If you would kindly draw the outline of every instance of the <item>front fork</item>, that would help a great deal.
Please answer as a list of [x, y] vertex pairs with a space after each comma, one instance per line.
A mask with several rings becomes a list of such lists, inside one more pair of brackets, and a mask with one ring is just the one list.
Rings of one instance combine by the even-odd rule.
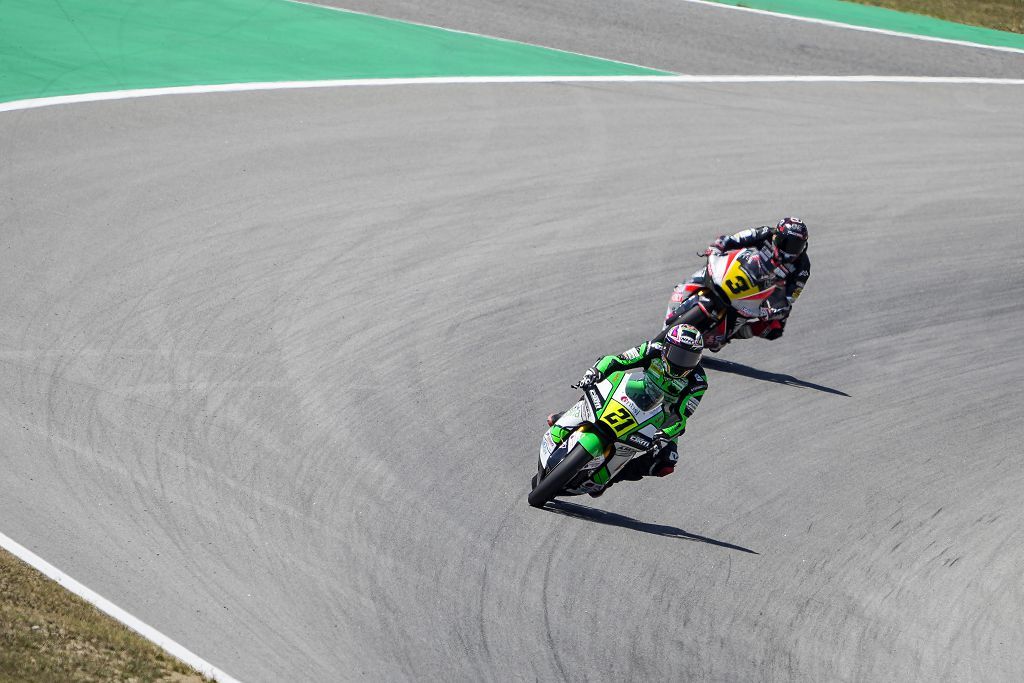
[[[543, 469], [550, 470], [559, 463], [577, 443], [585, 448], [592, 458], [606, 460], [612, 450], [612, 444], [606, 444], [593, 425], [586, 423], [578, 425], [561, 425], [556, 422], [549, 430], [548, 435], [555, 447], [549, 456]], [[552, 457], [558, 449], [562, 450], [561, 458], [553, 459]]]

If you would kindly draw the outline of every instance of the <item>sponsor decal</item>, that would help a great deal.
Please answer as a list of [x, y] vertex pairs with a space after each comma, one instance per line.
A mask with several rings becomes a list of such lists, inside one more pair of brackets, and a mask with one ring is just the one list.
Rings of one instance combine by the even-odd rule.
[[582, 400], [577, 404], [579, 407], [579, 415], [578, 420], [579, 422], [588, 421], [592, 421], [594, 418], [593, 410], [588, 402]]
[[647, 438], [638, 434], [633, 434], [628, 437], [627, 442], [628, 443], [637, 447], [642, 450], [649, 448], [652, 442]]
[[699, 404], [699, 399], [695, 397], [691, 397], [687, 402], [686, 411], [692, 412], [696, 409]]
[[619, 358], [626, 361], [635, 360], [633, 359], [639, 358], [640, 354], [636, 348], [632, 348], [620, 354]]
[[592, 388], [587, 390], [587, 395], [593, 406], [595, 410], [599, 409], [602, 405], [602, 401], [600, 395], [596, 389]]
[[619, 402], [633, 413], [638, 413], [642, 412], [636, 404], [628, 395], [623, 392], [616, 398]]

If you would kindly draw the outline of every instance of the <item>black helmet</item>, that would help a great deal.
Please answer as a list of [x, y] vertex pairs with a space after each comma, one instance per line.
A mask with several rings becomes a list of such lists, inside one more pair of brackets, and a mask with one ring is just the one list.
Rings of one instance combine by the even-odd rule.
[[806, 249], [808, 238], [808, 227], [797, 217], [783, 217], [772, 231], [773, 258], [780, 263], [794, 263]]

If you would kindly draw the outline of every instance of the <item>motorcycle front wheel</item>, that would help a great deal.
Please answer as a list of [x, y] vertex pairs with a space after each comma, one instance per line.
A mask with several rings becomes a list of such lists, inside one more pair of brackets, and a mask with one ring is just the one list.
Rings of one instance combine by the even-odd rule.
[[527, 500], [531, 506], [540, 508], [555, 497], [565, 486], [593, 456], [580, 444], [576, 444], [567, 456], [558, 463], [551, 472], [544, 476], [530, 493]]
[[662, 341], [672, 327], [682, 324], [688, 324], [694, 326], [703, 334], [715, 327], [720, 320], [708, 315], [698, 306], [694, 305], [683, 313], [679, 314], [670, 321], [652, 341]]

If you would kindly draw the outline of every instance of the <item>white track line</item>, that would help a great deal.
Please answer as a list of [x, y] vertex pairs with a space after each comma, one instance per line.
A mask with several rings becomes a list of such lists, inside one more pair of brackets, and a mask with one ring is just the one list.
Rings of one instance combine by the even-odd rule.
[[459, 34], [519, 45], [524, 45], [548, 51], [583, 57], [588, 59], [614, 63], [666, 74], [675, 73], [666, 70], [598, 56], [516, 40], [418, 22], [402, 19], [396, 19], [391, 17], [322, 4], [307, 0], [283, 0], [289, 3], [349, 14], [358, 15], [400, 24], [412, 25], [446, 32]]
[[170, 654], [203, 674], [221, 683], [239, 683], [239, 681], [127, 612], [83, 585], [5, 535], [0, 532], [0, 546], [72, 592], [163, 649]]
[[90, 93], [13, 101], [0, 103], [0, 112], [21, 110], [76, 103], [142, 98], [158, 96], [274, 90], [409, 85], [525, 84], [576, 83], [650, 83], [717, 84], [816, 83], [937, 84], [1024, 85], [1024, 79], [1009, 79], [957, 77], [849, 76], [746, 76], [739, 75], [705, 76], [676, 75], [672, 76], [558, 76], [454, 77], [369, 79], [354, 79], [241, 83], [153, 88]]
[[[187, 86], [125, 90], [19, 100], [0, 104], [0, 112], [13, 111], [68, 104], [173, 95], [292, 89], [443, 84], [530, 83], [634, 83], [641, 82], [674, 83], [874, 83], [1024, 85], [1024, 79], [960, 78], [956, 77], [816, 76], [672, 76], [456, 77], [373, 79], [267, 82]], [[240, 683], [236, 679], [72, 578], [0, 532], [0, 546], [88, 602], [203, 674], [222, 683]], [[836, 27], [928, 41], [1024, 54], [1024, 50], [904, 33], [717, 3], [707, 0], [677, 0], [684, 2]], [[293, 3], [398, 21], [386, 17], [298, 0], [286, 0]], [[413, 22], [404, 22], [451, 32], [477, 36], [481, 34]], [[543, 46], [484, 35], [492, 39], [538, 47]], [[554, 48], [545, 48], [565, 53], [590, 56]], [[610, 59], [606, 61], [633, 66], [637, 65]]]
[[[883, 29], [803, 16], [727, 4], [710, 0], [675, 0], [677, 1], [717, 8], [741, 11], [761, 15], [828, 26], [898, 37], [976, 48], [1024, 54], [1024, 49], [986, 44]], [[346, 13], [355, 14], [442, 30], [455, 33], [459, 33], [526, 45], [620, 63], [632, 66], [642, 66], [625, 62], [528, 43], [482, 34], [448, 28], [406, 20], [399, 20], [380, 15], [321, 4], [308, 0], [284, 0], [294, 4], [307, 5]], [[656, 70], [651, 67], [643, 66], [641, 68]]]
[[981, 43], [936, 37], [877, 28], [839, 22], [740, 6], [731, 5], [711, 0], [675, 0], [679, 2], [683, 2], [724, 9], [733, 10], [834, 27], [906, 38], [983, 49], [1024, 54], [1024, 49], [1002, 46], [995, 46]]

